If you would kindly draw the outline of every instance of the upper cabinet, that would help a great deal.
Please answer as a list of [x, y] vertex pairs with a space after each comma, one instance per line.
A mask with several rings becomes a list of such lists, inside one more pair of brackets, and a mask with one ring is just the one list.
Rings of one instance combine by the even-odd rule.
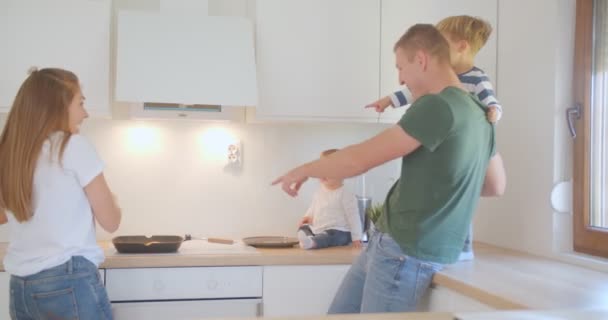
[[[497, 20], [498, 0], [452, 0], [448, 1], [442, 0], [382, 0], [382, 21], [380, 85], [382, 97], [401, 89], [398, 80], [398, 75], [395, 65], [395, 58], [393, 50], [394, 45], [410, 26], [419, 23], [426, 23], [435, 24], [445, 17], [457, 15], [468, 15], [482, 18], [490, 23], [494, 29], [488, 41], [478, 54], [475, 60], [477, 66], [485, 71], [496, 86], [497, 33]], [[397, 122], [403, 114], [403, 108], [387, 108], [385, 112], [381, 117], [382, 122]]]
[[111, 111], [109, 90], [110, 20], [111, 0], [1, 0], [0, 5], [0, 41], [2, 45], [0, 65], [0, 112], [8, 112], [19, 87], [27, 76], [27, 71], [32, 65], [40, 68], [51, 67], [63, 68], [72, 71], [79, 77], [83, 93], [86, 98], [86, 107], [91, 115], [109, 116]]
[[193, 11], [189, 13], [179, 11], [175, 8], [157, 13], [124, 11], [119, 13], [117, 37], [117, 54], [115, 100], [123, 102], [152, 102], [186, 104], [199, 104], [237, 106], [257, 106], [257, 88], [252, 23], [244, 17], [210, 17], [204, 12]]
[[258, 72], [259, 104], [256, 110], [256, 118], [265, 119], [360, 121], [377, 121], [374, 111], [364, 109], [364, 105], [379, 98], [380, 9], [380, 0], [258, 0], [255, 7], [256, 17], [256, 53]]
[[[256, 114], [257, 118], [270, 119], [376, 122], [378, 118], [375, 112], [362, 108], [367, 104], [400, 89], [393, 50], [394, 43], [411, 26], [417, 23], [428, 23], [435, 24], [443, 18], [454, 15], [465, 15], [478, 16], [488, 21], [493, 27], [497, 27], [497, 0], [258, 0], [255, 9], [257, 50], [256, 48], [260, 99]], [[476, 65], [487, 72], [491, 79], [496, 80], [496, 30], [477, 56]], [[403, 108], [388, 108], [379, 118], [380, 122], [395, 123], [403, 114]]]

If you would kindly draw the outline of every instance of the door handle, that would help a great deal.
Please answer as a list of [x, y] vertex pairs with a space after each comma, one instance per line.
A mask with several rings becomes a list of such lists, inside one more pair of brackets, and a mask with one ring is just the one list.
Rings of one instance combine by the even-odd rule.
[[566, 110], [566, 118], [568, 125], [569, 130], [572, 137], [572, 138], [576, 138], [577, 134], [576, 135], [576, 130], [574, 126], [574, 120], [578, 120], [581, 118], [582, 112], [582, 108], [580, 103], [578, 103], [573, 107], [571, 107]]

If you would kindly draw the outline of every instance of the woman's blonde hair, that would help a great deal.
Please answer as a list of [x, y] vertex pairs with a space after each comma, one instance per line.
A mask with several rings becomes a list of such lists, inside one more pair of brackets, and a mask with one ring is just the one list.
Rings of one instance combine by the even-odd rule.
[[440, 21], [436, 26], [439, 31], [447, 36], [454, 41], [458, 41], [463, 40], [468, 42], [471, 48], [472, 54], [476, 54], [486, 43], [492, 32], [492, 26], [487, 22], [481, 18], [464, 15], [458, 16], [450, 16]]
[[77, 76], [70, 71], [52, 68], [47, 68], [39, 70], [32, 68], [27, 78], [19, 88], [4, 128], [0, 137], [0, 210], [12, 212], [18, 222], [23, 222], [29, 220], [33, 213], [33, 180], [36, 167], [43, 144], [53, 132], [64, 132], [59, 151], [60, 160], [71, 135], [69, 125], [69, 106], [80, 89]]

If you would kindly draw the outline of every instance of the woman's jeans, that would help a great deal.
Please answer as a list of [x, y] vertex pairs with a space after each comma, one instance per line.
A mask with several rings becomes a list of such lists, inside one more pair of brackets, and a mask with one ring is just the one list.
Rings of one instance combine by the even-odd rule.
[[40, 319], [57, 320], [62, 319], [109, 320], [113, 319], [110, 302], [97, 268], [93, 263], [81, 256], [75, 256], [63, 264], [26, 277], [11, 276], [10, 285], [10, 315], [13, 320], [29, 320]]
[[418, 302], [428, 289], [431, 283], [434, 274], [442, 268], [440, 264], [424, 261], [405, 255], [397, 243], [387, 234], [376, 231], [372, 236], [367, 247], [353, 264], [344, 279], [329, 309], [329, 314], [346, 313], [408, 312], [416, 310]]

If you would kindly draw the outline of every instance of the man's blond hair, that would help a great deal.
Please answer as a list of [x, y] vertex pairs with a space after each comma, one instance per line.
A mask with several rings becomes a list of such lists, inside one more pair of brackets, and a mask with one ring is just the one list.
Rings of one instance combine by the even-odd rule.
[[410, 61], [418, 50], [422, 50], [431, 56], [437, 59], [439, 63], [450, 63], [450, 56], [449, 45], [447, 41], [434, 25], [428, 24], [416, 24], [409, 28], [406, 32], [394, 45], [394, 52], [398, 49], [402, 49]]
[[436, 26], [439, 31], [454, 41], [458, 41], [463, 40], [468, 42], [471, 48], [471, 51], [473, 55], [477, 54], [480, 49], [485, 45], [493, 30], [491, 25], [486, 21], [480, 18], [466, 15], [462, 15], [458, 16], [450, 16], [440, 21]]

